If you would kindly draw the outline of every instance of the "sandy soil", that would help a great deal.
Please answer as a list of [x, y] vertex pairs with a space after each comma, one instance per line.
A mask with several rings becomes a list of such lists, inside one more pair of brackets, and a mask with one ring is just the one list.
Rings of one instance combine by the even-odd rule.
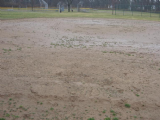
[[[77, 19], [59, 18], [57, 19], [32, 19], [6, 20], [0, 21], [0, 118], [6, 118], [6, 120], [26, 120], [30, 119], [39, 120], [86, 120], [93, 117], [97, 120], [104, 120], [105, 117], [116, 118], [120, 120], [160, 120], [160, 46], [160, 22], [154, 22], [131, 20], [97, 19]], [[129, 109], [124, 105], [129, 104]]]

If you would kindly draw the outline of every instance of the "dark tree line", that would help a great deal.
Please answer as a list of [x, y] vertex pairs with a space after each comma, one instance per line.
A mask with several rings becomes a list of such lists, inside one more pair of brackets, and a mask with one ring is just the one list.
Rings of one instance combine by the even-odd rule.
[[[138, 10], [142, 10], [146, 11], [150, 10], [154, 8], [156, 11], [160, 11], [160, 0], [45, 0], [48, 4], [49, 7], [57, 7], [57, 3], [62, 2], [63, 2], [68, 9], [68, 11], [70, 11], [70, 7], [77, 7], [77, 4], [81, 1], [83, 1], [83, 7], [91, 8], [102, 9], [110, 9], [108, 8], [114, 9], [116, 6], [116, 9], [123, 9]], [[8, 6], [6, 7], [12, 6], [19, 7], [17, 6], [23, 7], [30, 6], [31, 8], [32, 4], [32, 0], [0, 0], [0, 6], [3, 7]], [[33, 0], [34, 7], [36, 7], [40, 6], [39, 1], [40, 0]]]

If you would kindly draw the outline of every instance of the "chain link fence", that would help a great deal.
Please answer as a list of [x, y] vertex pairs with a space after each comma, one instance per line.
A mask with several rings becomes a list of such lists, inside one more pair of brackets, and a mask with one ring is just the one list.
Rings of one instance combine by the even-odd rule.
[[78, 8], [79, 10], [77, 11], [81, 12], [92, 13], [92, 12], [95, 13], [105, 13], [113, 15], [130, 16], [134, 16], [149, 17], [156, 17], [160, 18], [160, 11], [155, 8], [160, 8], [160, 6], [150, 5], [131, 5], [129, 6], [125, 4], [117, 4], [116, 6], [116, 3], [113, 7], [112, 5], [105, 7], [107, 8], [86, 8], [82, 7]]
[[3, 11], [12, 11], [19, 12], [17, 11], [24, 12], [28, 12], [26, 11], [31, 12], [31, 11], [36, 12], [59, 12], [59, 9], [55, 7], [51, 7], [47, 9], [45, 9], [41, 7], [32, 7], [34, 8], [30, 7], [24, 7], [26, 8], [22, 7], [0, 7], [0, 10]]
[[[155, 17], [160, 18], [160, 5], [133, 5], [119, 4], [109, 5], [104, 8], [97, 7], [97, 8], [78, 6], [78, 3], [77, 6], [72, 6], [71, 9], [72, 12], [89, 13], [106, 13], [106, 15], [126, 16], [133, 17], [131, 16], [148, 17]], [[25, 11], [42, 12], [60, 12], [60, 8], [61, 10], [61, 12], [67, 12], [67, 6], [65, 5], [53, 7], [48, 7], [48, 9], [45, 9], [45, 7], [33, 6], [31, 4], [29, 5], [24, 7], [19, 6], [13, 7], [15, 6], [9, 7], [0, 7], [0, 10], [11, 11]]]

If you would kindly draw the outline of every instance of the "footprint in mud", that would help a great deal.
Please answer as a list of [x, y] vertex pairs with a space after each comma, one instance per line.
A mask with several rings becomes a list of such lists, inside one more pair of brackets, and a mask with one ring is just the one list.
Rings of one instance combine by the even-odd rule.
[[25, 119], [30, 119], [31, 115], [29, 114], [24, 114], [23, 117]]
[[74, 102], [78, 100], [78, 96], [72, 96], [68, 98], [70, 99], [69, 100], [72, 102]]
[[57, 74], [56, 72], [56, 76], [62, 76], [62, 72], [58, 72]]
[[123, 93], [124, 91], [125, 90], [119, 88], [117, 89], [118, 93]]

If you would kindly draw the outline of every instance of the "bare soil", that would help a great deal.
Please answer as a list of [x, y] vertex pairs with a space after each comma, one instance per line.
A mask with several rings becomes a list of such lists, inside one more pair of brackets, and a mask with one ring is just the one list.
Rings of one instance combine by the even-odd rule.
[[[88, 19], [82, 18], [78, 19], [68, 18], [42, 19], [37, 19], [2, 20], [0, 22], [0, 118], [4, 118], [7, 120], [26, 120], [30, 119], [39, 120], [86, 120], [93, 117], [97, 120], [104, 120], [105, 117], [116, 118], [120, 120], [160, 120], [160, 35], [160, 22], [154, 22], [131, 20], [97, 19]], [[129, 109], [124, 105], [129, 104]]]

